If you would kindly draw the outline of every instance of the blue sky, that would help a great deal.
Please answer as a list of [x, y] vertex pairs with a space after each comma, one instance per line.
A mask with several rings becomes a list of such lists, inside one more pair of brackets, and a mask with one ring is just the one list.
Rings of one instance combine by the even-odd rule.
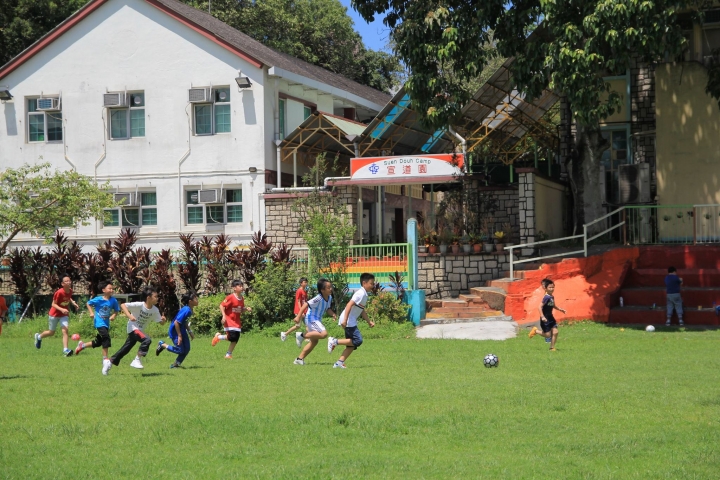
[[388, 50], [386, 46], [389, 36], [390, 30], [382, 23], [381, 19], [376, 16], [375, 21], [370, 24], [364, 21], [362, 17], [352, 8], [350, 0], [340, 0], [343, 5], [347, 8], [348, 15], [353, 19], [356, 31], [358, 31], [362, 37], [365, 45], [369, 48], [375, 50]]

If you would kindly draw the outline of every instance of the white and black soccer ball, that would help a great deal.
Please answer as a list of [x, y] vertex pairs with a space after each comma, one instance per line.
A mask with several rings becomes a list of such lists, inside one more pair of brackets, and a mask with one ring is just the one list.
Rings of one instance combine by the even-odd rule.
[[483, 362], [485, 367], [489, 368], [493, 367], [497, 367], [499, 364], [499, 358], [495, 355], [491, 353], [485, 356]]

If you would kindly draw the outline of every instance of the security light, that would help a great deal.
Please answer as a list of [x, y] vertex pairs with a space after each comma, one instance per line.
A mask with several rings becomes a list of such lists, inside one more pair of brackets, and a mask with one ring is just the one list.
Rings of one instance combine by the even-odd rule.
[[13, 97], [9, 91], [10, 90], [4, 89], [0, 89], [0, 101], [7, 101], [12, 100]]
[[252, 84], [249, 78], [240, 74], [239, 75], [235, 80], [239, 88], [243, 89], [245, 88], [249, 88], [253, 85]]

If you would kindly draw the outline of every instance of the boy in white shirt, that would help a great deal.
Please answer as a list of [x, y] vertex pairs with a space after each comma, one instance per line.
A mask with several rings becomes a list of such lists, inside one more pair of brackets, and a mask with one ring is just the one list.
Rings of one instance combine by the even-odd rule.
[[123, 346], [110, 358], [110, 362], [115, 366], [119, 365], [121, 359], [130, 352], [137, 342], [141, 342], [137, 355], [130, 365], [132, 368], [143, 369], [144, 367], [141, 360], [147, 353], [152, 342], [151, 338], [144, 333], [144, 328], [150, 320], [160, 323], [165, 323], [166, 319], [160, 313], [156, 305], [158, 301], [158, 295], [156, 290], [152, 287], [147, 286], [141, 292], [141, 297], [145, 301], [124, 303], [121, 305], [121, 309], [128, 318], [127, 329], [128, 336]]
[[339, 340], [331, 336], [328, 341], [328, 353], [331, 353], [337, 345], [341, 345], [346, 346], [338, 361], [333, 366], [333, 368], [347, 368], [344, 363], [354, 350], [358, 348], [363, 342], [362, 336], [357, 326], [358, 317], [362, 316], [368, 323], [371, 328], [375, 326], [374, 322], [369, 319], [365, 310], [368, 299], [368, 292], [374, 288], [375, 282], [375, 277], [370, 273], [363, 273], [360, 277], [361, 288], [355, 292], [340, 316], [339, 325], [345, 328], [345, 339]]

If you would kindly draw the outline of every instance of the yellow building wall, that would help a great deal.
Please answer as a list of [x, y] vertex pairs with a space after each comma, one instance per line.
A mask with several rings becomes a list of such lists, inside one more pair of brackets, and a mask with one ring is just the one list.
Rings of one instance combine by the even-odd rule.
[[[656, 163], [658, 204], [665, 205], [720, 204], [720, 109], [717, 101], [704, 92], [707, 79], [705, 68], [696, 63], [658, 65], [656, 69], [656, 138], [657, 158]], [[717, 208], [698, 208], [695, 220], [698, 238], [715, 237], [720, 233], [720, 219]], [[681, 225], [672, 225], [677, 223], [671, 212], [660, 212], [658, 222], [660, 238], [692, 236], [692, 220]]]
[[552, 181], [547, 180], [535, 174], [535, 212], [536, 232], [543, 232], [548, 235], [548, 239], [561, 238], [564, 234], [562, 221], [566, 196], [564, 187]]
[[[630, 120], [629, 112], [627, 106], [627, 79], [613, 79], [606, 82], [610, 84], [610, 90], [619, 94], [621, 98], [621, 106], [614, 114], [602, 120], [600, 124], [626, 122]], [[603, 94], [601, 97], [601, 101], [606, 102], [609, 94]]]

